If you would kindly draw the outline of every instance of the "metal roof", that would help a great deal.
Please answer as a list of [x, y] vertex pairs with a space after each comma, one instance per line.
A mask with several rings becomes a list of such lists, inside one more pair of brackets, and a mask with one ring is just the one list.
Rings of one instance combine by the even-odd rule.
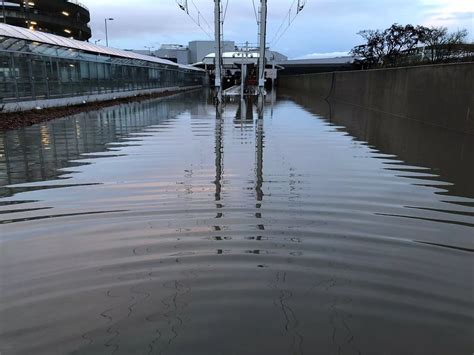
[[152, 56], [144, 55], [128, 51], [98, 45], [87, 42], [80, 41], [38, 31], [28, 30], [30, 29], [9, 25], [0, 23], [0, 36], [10, 37], [20, 39], [36, 42], [49, 44], [74, 49], [105, 55], [146, 61], [191, 70], [201, 71], [202, 70], [191, 66], [179, 65], [171, 61]]
[[[260, 54], [255, 52], [224, 52], [222, 55], [222, 63], [224, 66], [229, 65], [233, 65], [236, 63], [257, 64]], [[203, 62], [204, 64], [213, 65], [215, 58], [215, 53], [210, 53], [204, 57]]]
[[[244, 57], [245, 58], [259, 58], [260, 54], [256, 52], [225, 52], [222, 54], [222, 58], [242, 58], [243, 55]], [[204, 57], [206, 58], [215, 58], [215, 53], [210, 53]]]

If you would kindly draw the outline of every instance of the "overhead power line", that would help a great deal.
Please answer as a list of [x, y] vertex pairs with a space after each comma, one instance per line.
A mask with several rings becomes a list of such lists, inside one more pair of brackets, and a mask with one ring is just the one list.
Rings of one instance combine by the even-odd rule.
[[274, 47], [285, 34], [291, 26], [296, 18], [299, 14], [304, 8], [307, 2], [306, 0], [294, 0], [290, 6], [281, 23], [273, 37], [270, 43]]
[[257, 12], [257, 8], [255, 4], [255, 0], [252, 0], [254, 12], [255, 17], [257, 25], [257, 26], [259, 25], [259, 21]]
[[202, 14], [202, 13], [198, 7], [195, 3], [194, 0], [191, 0], [192, 3], [198, 14], [198, 22], [200, 25], [200, 18], [204, 21], [207, 27], [210, 31], [212, 34], [213, 32], [213, 30], [209, 23], [206, 19]]
[[222, 22], [224, 23], [225, 21], [226, 16], [229, 2], [229, 0], [227, 0], [226, 3], [224, 13]]
[[[198, 7], [197, 6], [194, 2], [194, 0], [191, 0], [191, 1], [197, 12], [197, 19], [195, 19], [195, 17], [191, 15], [190, 10], [189, 12], [188, 0], [175, 0], [180, 9], [184, 11], [193, 22], [211, 39], [213, 39], [213, 32], [211, 27], [210, 27], [209, 23], [202, 14]], [[210, 31], [206, 30], [201, 24], [201, 18], [207, 26]]]

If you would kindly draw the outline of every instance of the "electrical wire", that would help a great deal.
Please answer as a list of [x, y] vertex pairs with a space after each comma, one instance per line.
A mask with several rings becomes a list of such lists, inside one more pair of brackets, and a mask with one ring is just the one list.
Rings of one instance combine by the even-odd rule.
[[188, 16], [211, 40], [213, 37], [208, 31], [201, 26], [199, 19], [202, 18], [204, 20], [211, 31], [211, 33], [213, 32], [209, 24], [201, 14], [201, 13], [195, 4], [193, 0], [191, 0], [193, 4], [198, 12], [198, 18], [197, 22], [196, 20], [189, 12], [189, 8], [180, 3], [178, 0], [174, 0], [178, 5]]
[[222, 22], [224, 23], [225, 21], [226, 16], [229, 2], [229, 0], [227, 0], [226, 3], [226, 4], [225, 8]]
[[255, 0], [252, 0], [254, 12], [255, 17], [257, 25], [257, 26], [259, 25], [259, 21], [257, 12], [255, 2]]
[[272, 38], [271, 43], [273, 43], [275, 39], [279, 36], [280, 32], [281, 31], [284, 25], [287, 21], [287, 19], [291, 17], [291, 10], [295, 4], [297, 0], [294, 0], [287, 11], [286, 11], [282, 21], [276, 32]]
[[191, 0], [192, 3], [198, 14], [198, 23], [199, 21], [199, 17], [203, 19], [209, 29], [212, 34], [213, 30], [209, 23], [206, 19], [202, 14], [202, 13], [199, 9], [197, 5], [195, 4], [194, 0]]
[[[294, 0], [292, 4], [291, 4], [287, 14], [283, 19], [282, 23], [281, 23], [271, 41], [271, 46], [275, 46], [279, 41], [286, 33], [291, 26], [298, 15], [302, 10], [306, 4], [306, 1], [302, 1], [302, 5], [299, 0], [298, 1], [295, 11], [295, 14], [292, 18], [292, 10], [297, 0]], [[288, 25], [285, 27], [282, 26], [288, 21]]]

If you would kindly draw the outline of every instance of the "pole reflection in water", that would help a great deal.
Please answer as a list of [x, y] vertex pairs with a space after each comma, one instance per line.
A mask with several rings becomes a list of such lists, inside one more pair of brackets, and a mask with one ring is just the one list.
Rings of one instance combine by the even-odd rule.
[[221, 107], [217, 106], [216, 109], [216, 117], [215, 140], [215, 155], [216, 177], [215, 181], [216, 189], [215, 196], [217, 208], [221, 208], [222, 206], [220, 202], [221, 200], [222, 181], [223, 171], [223, 120], [222, 116]]
[[[469, 353], [472, 345], [472, 238], [474, 227], [474, 203], [471, 185], [460, 173], [471, 177], [473, 156], [470, 141], [435, 129], [416, 130], [415, 126], [332, 103], [330, 123], [327, 102], [315, 102], [310, 95], [278, 96], [271, 93], [262, 101], [228, 101], [216, 111], [211, 95], [203, 91], [160, 100], [123, 105], [0, 134], [0, 352], [7, 354], [231, 354], [422, 354], [439, 355]], [[443, 150], [431, 142], [453, 143]]]

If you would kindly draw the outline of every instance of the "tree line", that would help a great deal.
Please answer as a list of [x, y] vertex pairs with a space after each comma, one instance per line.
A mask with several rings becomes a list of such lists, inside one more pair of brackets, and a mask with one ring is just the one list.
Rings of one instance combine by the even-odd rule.
[[378, 67], [383, 67], [429, 63], [449, 62], [470, 59], [474, 59], [474, 44], [465, 43], [468, 33], [465, 29], [449, 33], [447, 28], [443, 27], [431, 27], [394, 24], [384, 30], [364, 30], [357, 33], [365, 40], [365, 44], [359, 45], [355, 47], [351, 50], [351, 54], [358, 58], [357, 60], [362, 66], [367, 68]]

